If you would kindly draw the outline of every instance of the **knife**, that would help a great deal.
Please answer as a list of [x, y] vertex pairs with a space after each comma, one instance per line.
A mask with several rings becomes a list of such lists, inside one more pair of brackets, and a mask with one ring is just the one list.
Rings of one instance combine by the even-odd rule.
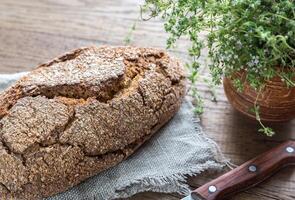
[[234, 194], [252, 187], [260, 183], [269, 177], [282, 168], [286, 166], [295, 164], [295, 141], [290, 140], [285, 142], [274, 148], [264, 153], [234, 169], [214, 180], [202, 186], [197, 189], [192, 191], [190, 195], [181, 200], [221, 200], [225, 198]]

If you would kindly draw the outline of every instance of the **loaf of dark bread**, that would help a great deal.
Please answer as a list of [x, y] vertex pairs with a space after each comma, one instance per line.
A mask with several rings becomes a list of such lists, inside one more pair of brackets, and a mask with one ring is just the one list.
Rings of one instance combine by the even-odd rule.
[[1, 93], [0, 104], [0, 199], [40, 199], [66, 190], [94, 175], [117, 164], [129, 156], [176, 113], [179, 108], [185, 92], [185, 78], [182, 67], [178, 61], [168, 56], [165, 52], [155, 49], [127, 47], [89, 47], [75, 50], [38, 67], [7, 90]]

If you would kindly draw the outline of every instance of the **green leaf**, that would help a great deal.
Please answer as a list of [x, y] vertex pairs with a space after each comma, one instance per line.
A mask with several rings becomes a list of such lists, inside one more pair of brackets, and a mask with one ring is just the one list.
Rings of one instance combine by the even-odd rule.
[[[187, 54], [191, 56], [192, 61], [189, 66], [191, 75], [189, 77], [192, 83], [196, 83], [198, 71], [200, 70], [199, 58], [204, 47], [210, 51], [208, 53], [211, 63], [209, 67], [213, 84], [220, 84], [224, 76], [228, 77], [242, 70], [247, 72], [247, 76], [246, 80], [256, 91], [260, 90], [267, 81], [275, 76], [281, 77], [288, 87], [295, 87], [294, 81], [295, 73], [295, 0], [280, 0], [276, 1], [264, 0], [226, 0], [222, 1], [218, 0], [146, 0], [145, 8], [151, 13], [151, 17], [160, 16], [164, 21], [164, 27], [169, 36], [167, 43], [167, 48], [173, 48], [179, 38], [188, 39], [191, 44]], [[259, 111], [258, 106], [254, 111], [257, 119], [263, 128], [262, 131], [268, 135], [272, 135], [273, 131], [265, 127], [260, 120]], [[234, 78], [233, 83], [238, 91], [242, 93], [243, 87], [240, 78]], [[200, 36], [200, 33], [207, 33], [206, 38]]]

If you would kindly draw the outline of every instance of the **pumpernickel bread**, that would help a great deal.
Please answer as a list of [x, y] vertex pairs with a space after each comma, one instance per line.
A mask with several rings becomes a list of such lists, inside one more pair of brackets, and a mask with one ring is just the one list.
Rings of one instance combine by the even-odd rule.
[[185, 77], [182, 67], [178, 61], [168, 56], [164, 51], [147, 48], [123, 47], [89, 47], [75, 50], [38, 67], [7, 90], [0, 94], [0, 199], [40, 199], [64, 191], [90, 177], [119, 163], [130, 155], [172, 117], [179, 108], [185, 92]]

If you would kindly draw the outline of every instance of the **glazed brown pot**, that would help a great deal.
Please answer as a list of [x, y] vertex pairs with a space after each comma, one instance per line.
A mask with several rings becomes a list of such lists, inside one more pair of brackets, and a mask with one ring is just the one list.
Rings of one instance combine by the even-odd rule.
[[[277, 122], [287, 121], [295, 118], [295, 87], [289, 88], [283, 83], [279, 77], [276, 77], [271, 80], [267, 82], [265, 87], [260, 93], [257, 102], [260, 108], [259, 113], [262, 121]], [[249, 110], [254, 107], [254, 103], [257, 98], [257, 93], [245, 80], [246, 73], [242, 72], [235, 75], [243, 82], [244, 86], [244, 92], [238, 92], [232, 83], [232, 80], [228, 78], [224, 78], [223, 82], [225, 93], [229, 101], [235, 109], [248, 116], [255, 119], [255, 114]]]

